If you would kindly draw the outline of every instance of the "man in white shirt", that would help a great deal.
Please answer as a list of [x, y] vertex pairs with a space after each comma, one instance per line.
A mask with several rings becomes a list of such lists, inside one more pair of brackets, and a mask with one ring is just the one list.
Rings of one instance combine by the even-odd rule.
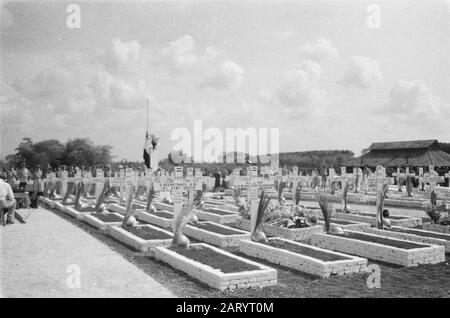
[[6, 210], [8, 214], [8, 223], [14, 223], [14, 215], [16, 207], [16, 201], [14, 197], [14, 194], [10, 185], [5, 180], [7, 177], [5, 173], [0, 173], [0, 209]]

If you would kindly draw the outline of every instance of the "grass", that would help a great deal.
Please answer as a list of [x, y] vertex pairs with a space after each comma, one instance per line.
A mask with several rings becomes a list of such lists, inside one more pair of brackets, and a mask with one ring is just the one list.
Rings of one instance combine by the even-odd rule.
[[117, 241], [101, 231], [61, 213], [56, 212], [55, 214], [89, 233], [163, 285], [176, 295], [180, 297], [193, 297], [267, 298], [272, 297], [287, 298], [344, 297], [373, 297], [377, 298], [386, 297], [450, 297], [450, 254], [446, 254], [446, 263], [434, 265], [423, 265], [413, 268], [407, 268], [379, 262], [369, 261], [369, 264], [376, 264], [380, 266], [381, 272], [381, 289], [369, 289], [366, 284], [368, 274], [322, 278], [303, 273], [254, 258], [249, 257], [239, 253], [236, 248], [226, 250], [243, 257], [274, 268], [278, 270], [278, 285], [264, 288], [242, 289], [221, 292], [213, 289], [151, 257], [146, 253], [138, 253]]

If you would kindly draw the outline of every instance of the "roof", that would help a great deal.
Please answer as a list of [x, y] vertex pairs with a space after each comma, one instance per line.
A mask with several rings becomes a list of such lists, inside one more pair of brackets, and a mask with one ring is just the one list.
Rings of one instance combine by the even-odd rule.
[[437, 143], [438, 145], [438, 141], [435, 139], [431, 139], [433, 140], [424, 140], [408, 141], [386, 142], [382, 142], [372, 143], [370, 147], [368, 148], [371, 150], [389, 150], [412, 149], [420, 149], [429, 148], [433, 145]]
[[356, 159], [361, 163], [370, 166], [382, 165], [386, 167], [413, 166], [426, 166], [430, 165], [441, 166], [450, 166], [450, 154], [440, 149], [425, 149], [395, 149], [388, 151], [376, 151], [370, 152]]

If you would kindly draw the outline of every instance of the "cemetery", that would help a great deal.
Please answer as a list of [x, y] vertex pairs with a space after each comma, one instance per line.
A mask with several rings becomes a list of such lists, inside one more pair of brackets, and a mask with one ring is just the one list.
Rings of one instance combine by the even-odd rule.
[[[297, 1], [85, 1], [75, 2], [3, 0], [0, 26], [2, 91], [0, 101], [0, 298], [160, 298], [222, 298], [212, 303], [247, 306], [250, 298], [269, 303], [274, 312], [285, 308], [274, 303], [283, 298], [317, 298], [450, 297], [450, 105], [449, 74], [450, 37], [448, 1]], [[204, 314], [221, 309], [180, 299], [161, 308], [169, 315], [177, 304], [186, 312], [205, 308]], [[302, 314], [305, 305], [298, 300], [289, 314]], [[349, 305], [345, 313], [356, 310]]]
[[[52, 191], [60, 181], [52, 176], [48, 181], [47, 194], [39, 199], [42, 205], [65, 214], [96, 229], [132, 250], [143, 253], [217, 290], [233, 290], [277, 286], [278, 272], [283, 268], [325, 279], [332, 276], [348, 277], [367, 274], [367, 267], [372, 261], [406, 267], [414, 267], [430, 264], [439, 264], [446, 261], [445, 253], [450, 251], [450, 235], [435, 227], [447, 228], [446, 196], [437, 196], [432, 184], [427, 194], [413, 198], [425, 206], [421, 215], [414, 206], [414, 215], [387, 213], [388, 201], [396, 191], [383, 169], [378, 169], [368, 178], [372, 194], [354, 194], [354, 177], [333, 175], [323, 187], [314, 184], [314, 177], [301, 176], [296, 168], [277, 181], [261, 177], [257, 166], [250, 166], [246, 175], [234, 175], [231, 179], [231, 191], [216, 194], [203, 186], [203, 181], [190, 172], [185, 176], [185, 167], [177, 166], [172, 173], [161, 178], [149, 169], [144, 176], [135, 175], [133, 171], [121, 171], [117, 177], [96, 177], [94, 188], [86, 189], [95, 182], [90, 176], [68, 178], [63, 190]], [[364, 197], [353, 201], [361, 204], [354, 208], [351, 198]], [[412, 200], [398, 195], [397, 200]], [[408, 211], [409, 206], [402, 206], [402, 211]], [[373, 208], [366, 202], [374, 202]], [[335, 188], [338, 181], [341, 189]]]
[[[156, 261], [218, 291], [232, 290], [263, 289], [278, 286], [279, 274], [292, 269], [292, 277], [304, 275], [321, 278], [338, 277], [345, 279], [367, 275], [369, 263], [390, 264], [402, 267], [419, 268], [424, 265], [435, 266], [446, 262], [446, 253], [450, 252], [448, 197], [435, 189], [441, 180], [431, 165], [421, 177], [425, 191], [411, 191], [411, 181], [406, 182], [406, 191], [396, 183], [402, 183], [401, 178], [411, 178], [412, 174], [399, 169], [389, 178], [384, 167], [379, 166], [368, 174], [360, 185], [357, 169], [353, 174], [342, 168], [339, 175], [331, 168], [325, 183], [321, 184], [317, 175], [303, 175], [297, 167], [283, 171], [275, 166], [264, 170], [256, 165], [249, 165], [244, 175], [235, 169], [229, 178], [230, 188], [223, 192], [212, 192], [213, 184], [205, 179], [198, 170], [178, 165], [171, 171], [154, 171], [150, 168], [139, 174], [131, 169], [123, 169], [108, 178], [98, 170], [95, 178], [88, 174], [77, 173], [63, 178], [50, 175], [43, 181], [44, 191], [39, 200], [41, 205], [53, 211], [67, 215], [75, 222], [84, 223], [127, 248], [131, 252], [143, 253], [147, 258], [146, 262]], [[390, 214], [390, 209], [399, 211]]]

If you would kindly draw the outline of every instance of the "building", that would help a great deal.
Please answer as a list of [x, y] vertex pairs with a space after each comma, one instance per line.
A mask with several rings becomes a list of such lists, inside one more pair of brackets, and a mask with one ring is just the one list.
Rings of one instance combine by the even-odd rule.
[[438, 167], [450, 167], [450, 154], [443, 150], [438, 140], [435, 139], [431, 140], [404, 141], [394, 142], [380, 142], [374, 143], [369, 147], [369, 151], [356, 159], [357, 164], [362, 165], [366, 165], [370, 167], [375, 167], [379, 165], [390, 168], [406, 166], [411, 167], [425, 167], [431, 165]]

